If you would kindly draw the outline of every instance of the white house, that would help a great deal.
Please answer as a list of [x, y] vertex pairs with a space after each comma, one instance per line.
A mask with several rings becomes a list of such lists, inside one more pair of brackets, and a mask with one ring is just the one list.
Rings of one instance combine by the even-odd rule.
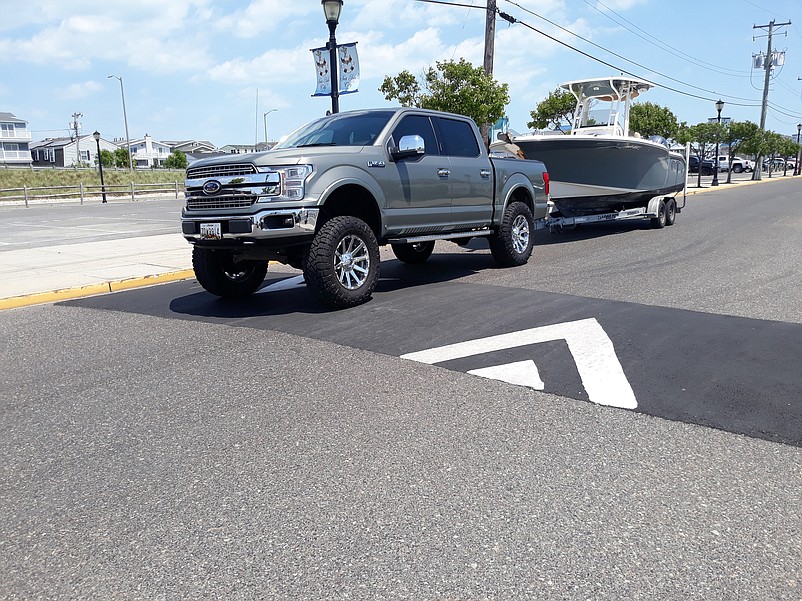
[[26, 121], [19, 119], [12, 114], [7, 112], [0, 112], [0, 164], [13, 165], [31, 165], [31, 155], [29, 149], [29, 143], [31, 140], [31, 132], [28, 130]]
[[152, 139], [147, 133], [143, 139], [135, 140], [131, 140], [130, 144], [131, 154], [133, 160], [137, 167], [157, 167], [161, 166], [171, 153], [171, 148], [166, 144]]
[[[97, 143], [92, 135], [83, 135], [76, 139], [67, 137], [63, 138], [48, 138], [44, 140], [32, 143], [28, 155], [34, 167], [71, 167], [81, 165], [95, 166], [97, 159]], [[117, 145], [101, 138], [99, 142], [101, 150], [106, 150], [113, 152], [118, 149]]]

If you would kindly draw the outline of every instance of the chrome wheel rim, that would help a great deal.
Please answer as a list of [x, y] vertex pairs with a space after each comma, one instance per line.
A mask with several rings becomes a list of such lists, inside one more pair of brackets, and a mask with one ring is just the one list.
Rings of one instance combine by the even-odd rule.
[[370, 267], [370, 258], [368, 249], [362, 239], [354, 235], [347, 235], [340, 240], [335, 251], [334, 268], [338, 280], [343, 287], [350, 290], [354, 290], [360, 287], [366, 282]]
[[522, 253], [526, 251], [528, 247], [530, 235], [530, 230], [528, 221], [524, 215], [518, 215], [514, 220], [512, 226], [512, 243], [516, 253]]

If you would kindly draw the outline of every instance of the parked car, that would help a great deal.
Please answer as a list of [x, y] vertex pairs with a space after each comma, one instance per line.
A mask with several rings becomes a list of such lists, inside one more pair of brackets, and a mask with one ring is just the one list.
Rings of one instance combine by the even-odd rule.
[[[699, 157], [695, 155], [690, 155], [689, 157], [688, 172], [692, 174], [695, 173], [699, 173], [700, 169], [700, 164]], [[713, 159], [705, 159], [701, 161], [701, 175], [708, 176], [713, 174]]]

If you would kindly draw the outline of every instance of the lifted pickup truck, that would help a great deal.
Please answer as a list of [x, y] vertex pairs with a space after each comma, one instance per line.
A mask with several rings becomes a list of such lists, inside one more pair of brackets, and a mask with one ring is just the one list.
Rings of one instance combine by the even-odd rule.
[[422, 263], [430, 257], [436, 240], [451, 240], [461, 245], [475, 237], [487, 237], [493, 258], [503, 267], [526, 264], [532, 252], [534, 222], [547, 216], [548, 175], [541, 161], [489, 158], [473, 120], [454, 114], [407, 108], [354, 111], [327, 116], [302, 127], [269, 152], [205, 159], [190, 164], [186, 177], [186, 204], [182, 212], [182, 234], [193, 246], [193, 266], [198, 282], [210, 293], [226, 298], [244, 297], [256, 291], [264, 280], [269, 261], [278, 261], [303, 270], [307, 286], [326, 304], [336, 307], [354, 306], [369, 299], [379, 279], [379, 245], [390, 244], [397, 259], [409, 263]]

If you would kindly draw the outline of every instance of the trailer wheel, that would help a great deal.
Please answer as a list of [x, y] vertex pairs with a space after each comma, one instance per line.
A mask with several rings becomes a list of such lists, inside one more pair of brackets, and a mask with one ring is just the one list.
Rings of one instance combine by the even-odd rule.
[[667, 223], [667, 216], [666, 205], [665, 201], [661, 199], [658, 204], [656, 214], [657, 212], [657, 217], [651, 218], [651, 223], [654, 228], [659, 229], [664, 228]]
[[315, 236], [310, 247], [304, 263], [304, 274], [307, 285], [323, 302], [332, 307], [342, 308], [354, 306], [366, 302], [371, 296], [378, 282], [380, 260], [377, 240], [373, 232], [365, 222], [353, 216], [339, 216], [331, 219], [324, 224]]
[[670, 226], [675, 223], [677, 208], [675, 199], [672, 198], [667, 201], [665, 209], [666, 213], [666, 220], [665, 225]]
[[435, 241], [401, 244], [392, 244], [391, 247], [395, 256], [402, 262], [410, 264], [422, 264], [430, 257], [434, 249]]
[[235, 261], [233, 252], [229, 250], [217, 250], [193, 246], [192, 263], [196, 278], [203, 288], [214, 295], [224, 298], [244, 298], [257, 290], [265, 279], [268, 266], [267, 261]]
[[493, 257], [498, 264], [503, 267], [512, 267], [526, 264], [531, 255], [533, 248], [533, 241], [532, 234], [534, 227], [532, 213], [526, 204], [517, 201], [509, 204], [505, 211], [501, 224], [497, 232], [489, 238], [490, 249]]

